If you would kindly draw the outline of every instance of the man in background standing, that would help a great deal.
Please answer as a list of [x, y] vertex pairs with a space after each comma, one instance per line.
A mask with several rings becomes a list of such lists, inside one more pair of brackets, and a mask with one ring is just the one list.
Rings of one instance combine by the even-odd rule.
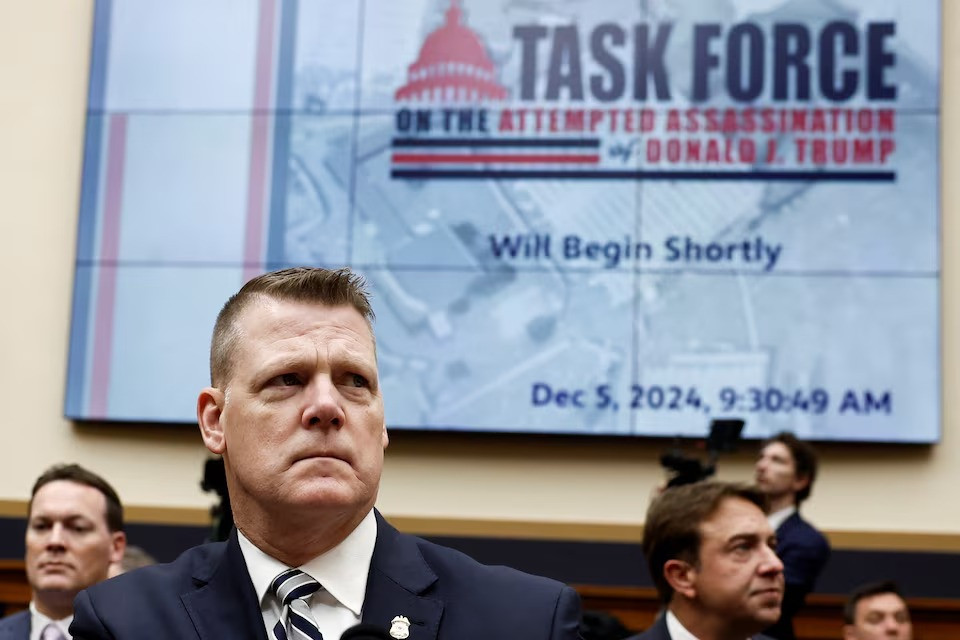
[[107, 578], [111, 563], [121, 561], [127, 540], [123, 531], [123, 510], [117, 493], [102, 477], [76, 464], [52, 466], [36, 480], [32, 490], [25, 538], [26, 554], [25, 559], [27, 578], [32, 594], [29, 609], [0, 620], [0, 640], [69, 640], [68, 628], [73, 616], [73, 600], [78, 592]]
[[784, 431], [764, 443], [755, 466], [755, 478], [757, 486], [767, 497], [769, 505], [769, 520], [777, 535], [777, 554], [783, 562], [786, 586], [781, 617], [775, 624], [764, 632], [777, 640], [794, 640], [793, 618], [813, 588], [829, 557], [830, 547], [825, 537], [799, 514], [800, 505], [810, 496], [817, 469], [817, 457], [813, 446]]

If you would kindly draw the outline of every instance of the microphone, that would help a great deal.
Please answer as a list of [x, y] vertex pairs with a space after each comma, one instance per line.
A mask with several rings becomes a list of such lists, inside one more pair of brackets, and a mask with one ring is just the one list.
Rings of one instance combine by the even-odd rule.
[[347, 629], [341, 636], [340, 640], [393, 640], [386, 630], [373, 624], [361, 623]]

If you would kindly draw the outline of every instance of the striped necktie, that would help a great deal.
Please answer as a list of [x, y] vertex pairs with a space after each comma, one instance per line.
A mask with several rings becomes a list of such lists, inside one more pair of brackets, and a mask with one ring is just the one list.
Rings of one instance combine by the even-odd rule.
[[[310, 576], [297, 569], [289, 569], [278, 575], [273, 581], [271, 585], [272, 590], [282, 604], [283, 609], [280, 620], [275, 626], [273, 632], [277, 640], [323, 640], [323, 637], [310, 611], [309, 606], [306, 601], [310, 596], [321, 588], [320, 584]], [[286, 613], [286, 627], [283, 623], [283, 613]]]
[[51, 622], [43, 629], [40, 636], [41, 640], [67, 640], [67, 638], [56, 624]]

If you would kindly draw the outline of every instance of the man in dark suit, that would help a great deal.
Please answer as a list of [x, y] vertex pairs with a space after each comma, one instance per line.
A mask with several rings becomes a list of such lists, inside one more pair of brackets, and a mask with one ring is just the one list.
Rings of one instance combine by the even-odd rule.
[[0, 640], [27, 640], [32, 637], [47, 640], [67, 640], [67, 631], [73, 615], [72, 602], [79, 591], [107, 578], [111, 563], [119, 561], [123, 554], [126, 540], [123, 530], [123, 509], [116, 492], [103, 478], [78, 465], [53, 465], [34, 482], [29, 503], [25, 541], [26, 553], [25, 560], [27, 579], [31, 589], [31, 601], [28, 610], [0, 619]]
[[755, 477], [758, 488], [768, 497], [770, 508], [769, 519], [777, 534], [777, 552], [783, 562], [786, 587], [781, 618], [764, 633], [778, 640], [794, 640], [793, 618], [804, 603], [806, 597], [812, 590], [830, 555], [830, 547], [825, 537], [799, 514], [800, 505], [810, 496], [817, 471], [817, 456], [813, 446], [784, 431], [764, 443], [755, 466]]
[[783, 586], [783, 565], [774, 552], [775, 536], [765, 516], [765, 500], [762, 494], [747, 486], [718, 482], [700, 482], [667, 489], [651, 503], [644, 525], [643, 548], [650, 573], [666, 609], [651, 628], [630, 640], [743, 640], [755, 635], [779, 617]]
[[210, 355], [212, 384], [199, 393], [197, 412], [202, 438], [209, 451], [222, 455], [235, 525], [228, 541], [190, 549], [173, 563], [139, 569], [81, 593], [75, 603], [76, 615], [71, 629], [76, 638], [157, 639], [338, 639], [345, 630], [361, 622], [387, 629], [393, 638], [415, 640], [575, 640], [580, 617], [577, 593], [561, 584], [501, 567], [486, 567], [457, 552], [396, 531], [374, 510], [388, 438], [378, 375], [371, 309], [362, 279], [348, 270], [295, 268], [259, 276], [246, 284], [221, 310], [214, 329]]

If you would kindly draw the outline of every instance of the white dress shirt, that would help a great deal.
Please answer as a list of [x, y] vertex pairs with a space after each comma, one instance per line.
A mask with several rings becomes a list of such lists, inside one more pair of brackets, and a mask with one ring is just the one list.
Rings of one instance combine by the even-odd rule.
[[39, 611], [32, 600], [29, 605], [31, 620], [29, 640], [40, 640], [41, 634], [48, 624], [53, 623], [57, 625], [65, 638], [70, 639], [71, 637], [68, 630], [73, 618], [72, 614], [67, 617], [60, 620], [53, 620]]
[[[668, 609], [665, 615], [665, 620], [668, 632], [671, 640], [700, 640], [683, 626], [674, 614]], [[751, 640], [751, 638], [747, 638], [746, 640]]]
[[[376, 541], [377, 529], [375, 516], [372, 509], [349, 536], [334, 548], [296, 568], [308, 574], [324, 587], [307, 599], [312, 614], [324, 638], [339, 639], [345, 630], [360, 622], [371, 561]], [[282, 604], [269, 588], [275, 577], [290, 567], [263, 552], [238, 531], [240, 548], [261, 607], [261, 611], [268, 639], [274, 639], [273, 628], [281, 618]]]
[[665, 620], [668, 632], [670, 636], [671, 640], [700, 640], [684, 627], [673, 613], [673, 612], [668, 609], [665, 615]]
[[768, 522], [773, 529], [775, 531], [792, 515], [798, 511], [795, 505], [792, 505], [781, 509], [768, 515]]

